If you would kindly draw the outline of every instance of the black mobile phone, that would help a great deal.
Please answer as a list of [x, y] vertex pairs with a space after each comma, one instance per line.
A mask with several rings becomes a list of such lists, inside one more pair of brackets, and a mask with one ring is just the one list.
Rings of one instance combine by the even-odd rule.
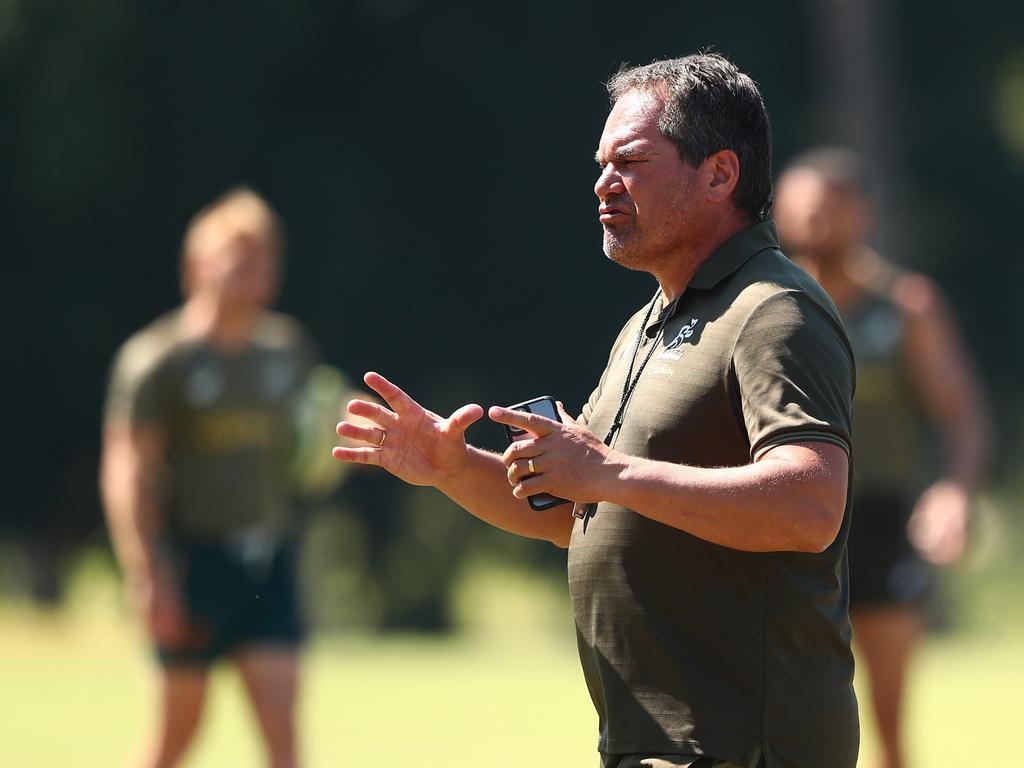
[[[561, 423], [561, 419], [558, 413], [555, 398], [545, 395], [508, 407], [512, 409], [537, 414]], [[567, 500], [547, 493], [533, 494], [527, 498], [530, 507], [536, 511], [542, 511], [562, 504], [571, 503]], [[527, 431], [503, 424], [509, 444], [520, 438]]]

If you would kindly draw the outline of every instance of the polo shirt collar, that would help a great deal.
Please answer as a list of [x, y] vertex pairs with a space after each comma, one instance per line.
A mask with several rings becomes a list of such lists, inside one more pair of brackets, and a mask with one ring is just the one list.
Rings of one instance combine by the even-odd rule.
[[710, 290], [736, 271], [754, 255], [766, 249], [780, 249], [779, 241], [774, 221], [768, 220], [752, 225], [738, 232], [717, 249], [698, 269], [689, 282], [687, 289]]
[[645, 330], [648, 337], [654, 336], [660, 323], [674, 316], [686, 292], [691, 289], [710, 290], [741, 267], [752, 257], [763, 250], [780, 248], [776, 226], [773, 220], [766, 220], [749, 226], [735, 234], [708, 257], [692, 277], [683, 293], [673, 302], [666, 305], [662, 296], [660, 306], [650, 319]]

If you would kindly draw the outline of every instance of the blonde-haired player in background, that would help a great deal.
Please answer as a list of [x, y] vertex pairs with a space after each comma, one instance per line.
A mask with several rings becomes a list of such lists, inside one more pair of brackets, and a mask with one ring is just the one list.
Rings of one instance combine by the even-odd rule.
[[[199, 212], [191, 221], [184, 239], [182, 263], [183, 304], [132, 336], [119, 351], [112, 370], [105, 416], [101, 482], [111, 536], [132, 602], [144, 621], [159, 658], [158, 728], [139, 765], [153, 768], [176, 765], [191, 741], [202, 714], [210, 663], [227, 655], [235, 662], [255, 710], [273, 768], [289, 768], [297, 764], [294, 716], [302, 632], [296, 595], [294, 482], [289, 457], [295, 437], [295, 411], [318, 359], [314, 346], [295, 319], [267, 311], [278, 291], [284, 240], [278, 217], [260, 196], [248, 189], [234, 189]], [[324, 417], [329, 441], [332, 418]]]

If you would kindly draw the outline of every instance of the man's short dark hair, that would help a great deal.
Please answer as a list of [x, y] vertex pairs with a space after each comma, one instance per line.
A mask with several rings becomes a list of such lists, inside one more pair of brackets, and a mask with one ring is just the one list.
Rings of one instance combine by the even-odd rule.
[[665, 105], [659, 121], [659, 129], [676, 147], [682, 159], [695, 166], [716, 152], [727, 149], [736, 153], [740, 166], [740, 176], [732, 197], [733, 204], [756, 220], [766, 219], [772, 204], [772, 154], [770, 124], [763, 99], [754, 81], [721, 55], [705, 53], [656, 62], [640, 67], [624, 67], [609, 80], [607, 87], [613, 103], [628, 92], [637, 90], [650, 92], [660, 97]]

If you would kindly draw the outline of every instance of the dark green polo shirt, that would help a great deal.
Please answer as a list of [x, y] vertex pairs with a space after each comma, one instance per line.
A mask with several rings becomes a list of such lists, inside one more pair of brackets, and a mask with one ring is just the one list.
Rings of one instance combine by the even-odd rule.
[[167, 524], [171, 534], [191, 540], [217, 540], [245, 528], [260, 527], [285, 536], [294, 522], [288, 461], [292, 438], [292, 408], [316, 356], [313, 345], [296, 321], [284, 315], [265, 313], [256, 326], [249, 345], [229, 353], [183, 333], [180, 310], [166, 314], [130, 338], [120, 349], [111, 371], [105, 418], [158, 427], [167, 439]]
[[[838, 538], [824, 553], [748, 553], [720, 546], [651, 520], [618, 505], [601, 502], [586, 523], [576, 522], [569, 550], [569, 579], [585, 676], [600, 717], [600, 749], [603, 753], [702, 754], [744, 765], [760, 747], [772, 768], [854, 768], [859, 740], [850, 638], [846, 549], [849, 503]], [[850, 405], [854, 387], [854, 361], [837, 309], [818, 284], [780, 252], [773, 223], [751, 225], [723, 245], [700, 268], [674, 307], [659, 339], [656, 335], [659, 313], [653, 312], [636, 359], [638, 365], [653, 342], [659, 344], [632, 396], [613, 446], [626, 454], [702, 467], [744, 466], [773, 446], [800, 441], [826, 441], [850, 450]], [[644, 309], [630, 319], [613, 347], [607, 367], [580, 419], [603, 438], [617, 410]]]

